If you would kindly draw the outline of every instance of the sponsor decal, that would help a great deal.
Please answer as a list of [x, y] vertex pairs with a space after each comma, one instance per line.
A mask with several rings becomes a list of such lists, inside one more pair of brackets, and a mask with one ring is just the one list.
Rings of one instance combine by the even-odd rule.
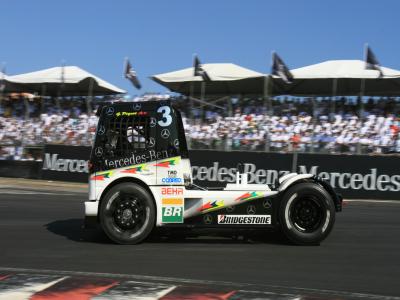
[[133, 106], [133, 108], [134, 110], [139, 111], [141, 108], [141, 104], [139, 103], [135, 103]]
[[148, 112], [142, 111], [138, 111], [140, 112], [118, 112], [115, 114], [117, 118], [118, 117], [122, 117], [127, 116], [125, 117], [136, 116], [144, 116], [148, 115]]
[[141, 165], [129, 167], [128, 168], [121, 171], [121, 173], [127, 173], [136, 174], [137, 172], [148, 171], [146, 164], [141, 164]]
[[170, 131], [167, 129], [163, 129], [161, 132], [161, 137], [165, 139], [168, 139], [170, 135]]
[[164, 187], [162, 188], [161, 189], [161, 195], [183, 195], [183, 188], [176, 188], [168, 187]]
[[182, 181], [182, 179], [180, 178], [173, 178], [167, 177], [169, 178], [162, 178], [161, 182], [162, 181], [164, 183], [181, 183]]
[[155, 139], [152, 137], [150, 137], [148, 141], [148, 146], [151, 148], [155, 146]]
[[[105, 159], [105, 165], [109, 168], [119, 168], [134, 165], [146, 163], [151, 161], [155, 161], [159, 160], [166, 159], [170, 156], [167, 150], [157, 151], [153, 150], [149, 150], [147, 151], [146, 151], [141, 154], [134, 154], [134, 152], [131, 156], [117, 159], [109, 160], [110, 159]], [[179, 157], [175, 157], [169, 160], [173, 160], [178, 161]], [[170, 163], [174, 165], [174, 162]]]
[[109, 179], [112, 176], [113, 172], [114, 171], [106, 171], [102, 172], [99, 172], [94, 174], [90, 179], [93, 180], [101, 180], [101, 181], [105, 179]]
[[183, 198], [163, 198], [162, 201], [162, 222], [165, 223], [183, 223]]
[[152, 117], [150, 120], [150, 127], [152, 127], [152, 128], [156, 126], [157, 125], [157, 121], [156, 118]]
[[237, 198], [236, 201], [240, 201], [249, 200], [261, 197], [264, 195], [260, 192], [254, 192], [248, 193], [248, 192], [244, 194]]
[[99, 135], [103, 135], [106, 131], [105, 126], [101, 125], [98, 130], [97, 133]]
[[178, 157], [164, 161], [159, 162], [153, 166], [155, 166], [169, 168], [171, 166], [177, 165], [179, 162], [179, 157]]
[[226, 211], [230, 213], [234, 211], [235, 210], [235, 206], [228, 206], [227, 208], [226, 206]]
[[250, 216], [246, 215], [218, 215], [218, 224], [226, 224], [247, 225], [267, 225], [271, 224], [271, 215], [254, 215]]
[[179, 146], [179, 141], [180, 140], [176, 139], [175, 138], [174, 143], [175, 148], [177, 148], [178, 150]]
[[213, 221], [213, 219], [211, 215], [210, 214], [206, 214], [205, 216], [204, 214], [203, 220], [205, 224], [211, 224]]
[[256, 212], [256, 207], [253, 205], [249, 205], [246, 210], [248, 214], [254, 215]]
[[173, 178], [175, 178], [177, 175], [177, 171], [175, 170], [168, 170], [168, 177]]
[[224, 205], [224, 201], [220, 200], [222, 201], [215, 201], [211, 202], [211, 201], [207, 203], [202, 205], [198, 210], [198, 211], [203, 212], [208, 212], [222, 208]]
[[272, 207], [272, 200], [268, 198], [269, 199], [265, 199], [263, 202], [263, 207], [266, 209], [268, 209]]
[[106, 110], [106, 115], [108, 116], [112, 116], [114, 113], [114, 108], [112, 107], [107, 107]]
[[103, 149], [101, 147], [97, 147], [95, 150], [95, 154], [97, 157], [101, 157], [103, 154]]

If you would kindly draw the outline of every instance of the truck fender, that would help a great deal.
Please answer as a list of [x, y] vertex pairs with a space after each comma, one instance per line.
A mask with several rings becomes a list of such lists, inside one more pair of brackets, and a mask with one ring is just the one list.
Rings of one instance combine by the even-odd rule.
[[280, 192], [284, 191], [285, 190], [294, 183], [301, 180], [306, 179], [312, 178], [315, 175], [311, 174], [303, 174], [292, 173], [288, 174], [279, 179], [279, 183], [280, 183], [278, 190]]
[[310, 179], [315, 182], [319, 184], [331, 195], [335, 205], [335, 210], [338, 212], [342, 211], [342, 207], [343, 197], [339, 194], [335, 192], [331, 185], [319, 177], [312, 174], [303, 174], [291, 173], [286, 175], [279, 178], [279, 182], [280, 184], [278, 190], [280, 193], [284, 191], [296, 182], [306, 179]]

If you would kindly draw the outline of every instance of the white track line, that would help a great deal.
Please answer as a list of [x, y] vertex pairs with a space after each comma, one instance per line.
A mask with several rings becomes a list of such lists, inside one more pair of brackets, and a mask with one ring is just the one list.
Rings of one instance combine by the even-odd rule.
[[348, 200], [346, 199], [342, 201], [346, 202], [363, 203], [387, 203], [396, 204], [400, 204], [400, 200], [372, 200], [354, 199], [350, 199]]
[[96, 277], [117, 278], [138, 280], [141, 281], [145, 280], [161, 282], [165, 282], [183, 284], [192, 284], [196, 285], [199, 284], [229, 286], [229, 287], [236, 286], [250, 288], [242, 291], [251, 292], [261, 292], [258, 290], [248, 290], [254, 288], [261, 287], [266, 289], [271, 288], [290, 291], [287, 293], [312, 293], [321, 295], [340, 296], [352, 298], [380, 300], [400, 300], [400, 297], [394, 296], [388, 296], [363, 293], [355, 293], [351, 292], [321, 289], [282, 286], [278, 285], [254, 284], [220, 281], [204, 280], [186, 279], [170, 277], [165, 277], [141, 275], [121, 274], [105, 273], [70, 271], [63, 271], [39, 269], [14, 268], [0, 267], [0, 271], [19, 272], [24, 272], [48, 274], [71, 276], [85, 276]]
[[0, 189], [1, 194], [18, 195], [59, 195], [57, 196], [62, 195], [60, 196], [67, 195], [76, 195], [74, 194], [69, 193], [65, 193], [59, 194], [61, 193], [44, 192], [28, 191], [1, 191]]

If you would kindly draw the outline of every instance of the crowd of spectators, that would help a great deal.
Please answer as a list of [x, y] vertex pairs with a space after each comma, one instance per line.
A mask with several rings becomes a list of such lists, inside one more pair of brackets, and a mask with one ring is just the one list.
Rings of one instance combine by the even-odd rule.
[[[224, 108], [206, 107], [192, 111], [195, 119], [184, 118], [185, 129], [192, 148], [231, 150], [275, 151], [284, 152], [295, 150], [309, 152], [336, 153], [381, 153], [400, 152], [400, 102], [394, 98], [372, 98], [365, 100], [363, 104], [356, 98], [342, 97], [337, 99], [327, 98], [318, 99], [281, 97], [272, 99], [273, 113], [266, 111], [263, 99], [232, 99], [230, 103], [218, 104]], [[0, 114], [0, 159], [20, 159], [33, 160], [41, 158], [40, 151], [34, 151], [46, 143], [51, 143], [71, 145], [91, 145], [96, 130], [97, 118], [94, 113], [97, 103], [108, 99], [98, 99], [94, 102], [93, 111], [87, 113], [85, 101], [78, 99], [64, 100], [56, 104], [54, 100], [40, 101], [33, 99], [22, 101], [15, 100], [3, 102]], [[171, 97], [175, 104], [188, 116], [187, 98], [179, 97]], [[132, 100], [169, 99], [170, 95], [144, 95]], [[125, 101], [126, 99], [113, 98], [107, 100], [118, 101]]]

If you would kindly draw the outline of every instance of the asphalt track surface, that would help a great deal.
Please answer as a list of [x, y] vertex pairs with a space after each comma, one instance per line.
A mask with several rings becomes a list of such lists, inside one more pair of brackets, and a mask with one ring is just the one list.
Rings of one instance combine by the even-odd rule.
[[319, 246], [302, 247], [289, 245], [275, 233], [264, 233], [235, 240], [220, 236], [203, 236], [195, 238], [165, 237], [155, 234], [147, 241], [139, 245], [131, 246], [116, 245], [109, 241], [99, 229], [83, 230], [83, 202], [87, 195], [80, 191], [33, 190], [26, 186], [8, 187], [2, 186], [0, 192], [0, 272], [62, 274], [82, 276], [122, 277], [162, 282], [178, 282], [197, 286], [202, 284], [226, 286], [251, 290], [308, 295], [314, 295], [314, 299], [385, 299], [400, 299], [400, 265], [400, 203], [349, 202], [342, 213], [337, 214], [336, 225], [330, 236]]

